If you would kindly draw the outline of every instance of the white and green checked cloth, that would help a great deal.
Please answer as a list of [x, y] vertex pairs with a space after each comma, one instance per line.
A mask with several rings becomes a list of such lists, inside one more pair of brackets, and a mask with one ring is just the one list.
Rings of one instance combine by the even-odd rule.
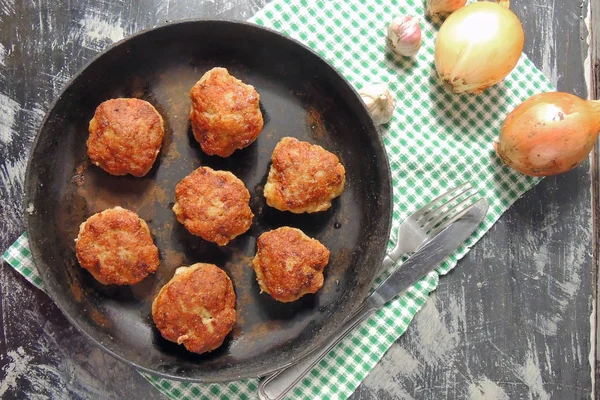
[[[404, 295], [394, 300], [352, 332], [296, 387], [289, 397], [296, 399], [345, 399], [352, 393], [398, 337], [404, 333], [412, 319], [438, 284], [438, 277], [449, 272], [457, 262], [515, 200], [537, 183], [538, 179], [527, 177], [504, 166], [491, 148], [504, 118], [515, 106], [533, 94], [553, 90], [552, 86], [523, 54], [516, 69], [501, 83], [477, 96], [452, 94], [441, 85], [434, 68], [434, 39], [441, 22], [439, 18], [425, 19], [422, 0], [329, 0], [325, 1], [275, 0], [250, 19], [254, 23], [275, 29], [307, 45], [333, 65], [357, 90], [367, 83], [382, 82], [387, 84], [396, 97], [397, 106], [393, 119], [382, 132], [391, 167], [394, 191], [393, 232], [404, 218], [439, 195], [462, 182], [470, 182], [490, 201], [491, 207], [481, 228], [434, 272], [416, 284]], [[144, 374], [155, 387], [171, 399], [249, 399], [257, 397], [258, 379], [251, 379], [223, 384], [194, 384], [172, 381]], [[423, 33], [423, 46], [415, 58], [396, 59], [386, 48], [386, 27], [393, 17], [402, 14], [420, 16]], [[30, 256], [27, 239], [24, 234], [4, 255], [5, 260], [39, 288], [44, 287]], [[393, 233], [389, 244], [390, 249], [396, 238]]]

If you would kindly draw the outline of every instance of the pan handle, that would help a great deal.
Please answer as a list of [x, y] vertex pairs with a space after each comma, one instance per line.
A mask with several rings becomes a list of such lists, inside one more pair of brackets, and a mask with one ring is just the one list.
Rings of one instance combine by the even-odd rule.
[[263, 378], [259, 384], [259, 398], [262, 400], [282, 400], [290, 390], [326, 355], [355, 327], [370, 315], [377, 308], [365, 301], [356, 312], [350, 316], [338, 330], [328, 337], [325, 342], [296, 363], [265, 378]]

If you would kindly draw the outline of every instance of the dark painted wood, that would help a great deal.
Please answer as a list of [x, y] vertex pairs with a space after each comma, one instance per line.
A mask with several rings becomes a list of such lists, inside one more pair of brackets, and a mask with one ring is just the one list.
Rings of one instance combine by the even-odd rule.
[[[595, 354], [589, 359], [594, 343], [590, 322], [595, 291], [595, 271], [597, 264], [592, 257], [592, 221], [590, 164], [586, 164], [566, 174], [548, 178], [517, 201], [447, 277], [443, 278], [433, 298], [417, 316], [406, 333], [355, 393], [354, 399], [380, 398], [451, 399], [577, 399], [592, 398], [592, 370]], [[588, 5], [577, 1], [513, 1], [511, 7], [522, 21], [526, 34], [525, 52], [540, 69], [557, 84], [558, 90], [573, 93], [585, 98], [587, 94], [583, 65], [587, 50], [585, 19]], [[392, 379], [396, 389], [385, 382]]]
[[[594, 299], [597, 311], [599, 305], [598, 298], [600, 283], [600, 275], [598, 267], [598, 260], [600, 260], [600, 242], [596, 239], [600, 237], [600, 150], [598, 144], [594, 149], [591, 162], [593, 166], [592, 171], [592, 214], [593, 230], [592, 237], [596, 238], [593, 242], [593, 257], [596, 266], [594, 283], [595, 281]], [[600, 36], [599, 32], [600, 26], [600, 14], [594, 11], [600, 9], [600, 0], [591, 0], [591, 5], [593, 12], [590, 19], [590, 43], [591, 85], [590, 83], [591, 98], [596, 99], [600, 99]], [[596, 330], [595, 328], [596, 339], [595, 342], [596, 346], [595, 359], [595, 382], [599, 382], [600, 376], [600, 336], [598, 328], [598, 313], [596, 310], [595, 317]], [[600, 390], [596, 384], [595, 389], [596, 398], [600, 398]]]
[[[592, 390], [590, 355], [595, 340], [590, 323], [596, 283], [593, 240], [592, 210], [598, 210], [597, 197], [592, 208], [592, 178], [588, 164], [566, 174], [548, 178], [517, 202], [459, 264], [455, 270], [441, 280], [439, 288], [409, 328], [353, 395], [353, 399], [443, 399], [546, 398], [569, 399], [590, 398]], [[263, 6], [264, 0], [246, 1], [242, 0], [188, 1], [146, 0], [119, 2], [91, 0], [16, 2], [0, 2], [0, 216], [0, 248], [5, 249], [23, 230], [20, 200], [26, 153], [46, 110], [70, 77], [112, 40], [169, 20], [203, 16], [246, 19]], [[0, 269], [0, 321], [0, 398], [135, 398], [158, 399], [162, 396], [132, 369], [103, 353], [75, 331], [50, 300], [5, 264]], [[588, 32], [584, 22], [588, 7], [587, 2], [547, 0], [513, 0], [512, 9], [521, 17], [526, 33], [525, 53], [563, 90], [585, 97], [587, 93], [583, 70]], [[81, 26], [88, 23], [87, 34]]]

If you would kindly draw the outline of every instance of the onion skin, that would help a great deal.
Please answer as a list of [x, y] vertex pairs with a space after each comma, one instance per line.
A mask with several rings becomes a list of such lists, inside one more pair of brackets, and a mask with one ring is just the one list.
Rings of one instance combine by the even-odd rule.
[[451, 13], [466, 5], [466, 0], [427, 0], [426, 7], [426, 15], [433, 16], [431, 15]]
[[516, 65], [523, 49], [524, 41], [524, 35], [522, 26], [517, 16], [507, 8], [497, 3], [482, 1], [473, 3], [459, 9], [450, 15], [441, 26], [436, 39], [435, 48], [435, 64], [438, 74], [442, 81], [450, 85], [455, 93], [480, 93], [485, 89], [499, 82], [507, 76]]
[[522, 173], [532, 176], [546, 176], [558, 174], [571, 170], [586, 160], [596, 141], [600, 128], [600, 101], [588, 101], [567, 93], [551, 92], [532, 96], [517, 107], [507, 116], [501, 128], [498, 142], [494, 144], [496, 152], [505, 164]]

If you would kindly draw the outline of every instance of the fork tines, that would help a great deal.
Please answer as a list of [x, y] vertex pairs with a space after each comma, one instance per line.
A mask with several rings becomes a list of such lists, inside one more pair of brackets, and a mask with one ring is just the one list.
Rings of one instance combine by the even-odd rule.
[[438, 228], [442, 229], [462, 216], [470, 206], [479, 199], [477, 193], [471, 185], [467, 183], [463, 183], [451, 191], [440, 196], [421, 209], [417, 211], [416, 220], [419, 225], [428, 235], [432, 235], [436, 234], [435, 230]]

